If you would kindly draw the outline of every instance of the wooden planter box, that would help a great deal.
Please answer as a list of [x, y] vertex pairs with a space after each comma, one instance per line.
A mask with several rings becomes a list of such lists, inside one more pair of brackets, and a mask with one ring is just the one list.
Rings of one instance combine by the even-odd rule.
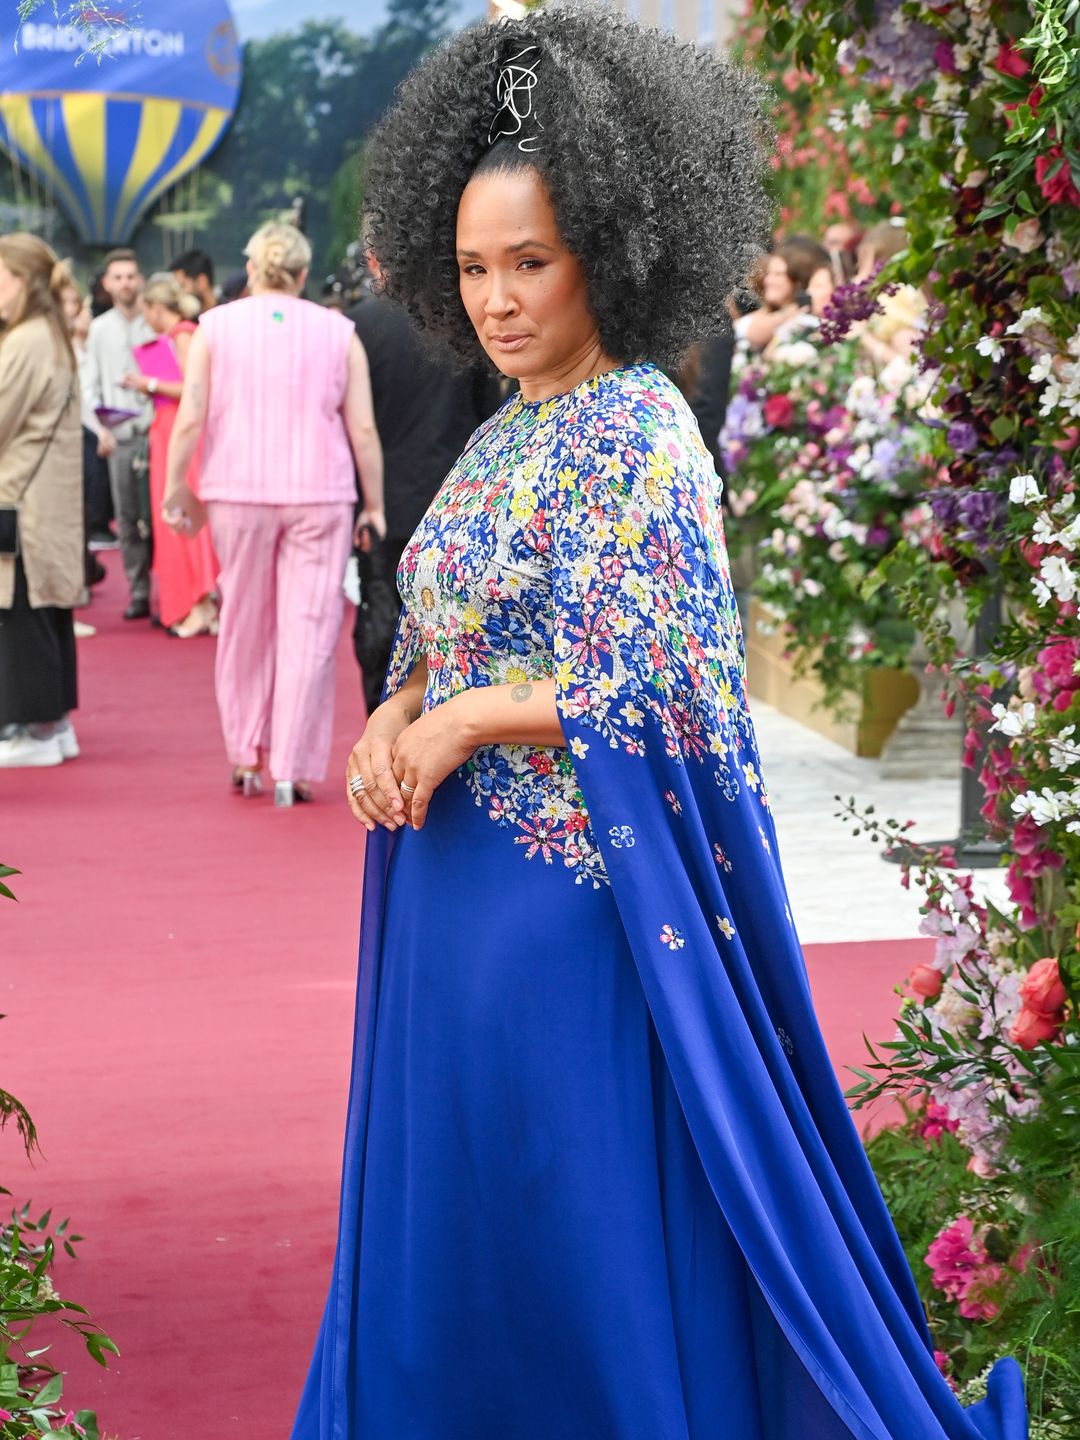
[[779, 630], [771, 636], [761, 633], [758, 622], [767, 616], [758, 602], [752, 600], [746, 634], [748, 679], [751, 696], [768, 704], [861, 757], [877, 758], [904, 712], [919, 700], [919, 684], [912, 672], [879, 667], [866, 672], [861, 700], [852, 696], [852, 719], [838, 720], [822, 706], [822, 689], [812, 676], [795, 677], [792, 663], [784, 657], [785, 642]]

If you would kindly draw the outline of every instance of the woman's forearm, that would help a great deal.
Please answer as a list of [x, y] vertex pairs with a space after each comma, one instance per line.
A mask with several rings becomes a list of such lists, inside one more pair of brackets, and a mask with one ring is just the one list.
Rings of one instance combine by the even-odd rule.
[[487, 744], [517, 744], [564, 747], [566, 743], [558, 716], [555, 680], [547, 679], [524, 683], [471, 688], [446, 703], [455, 709], [455, 722], [462, 726], [464, 735], [476, 746]]
[[384, 507], [383, 454], [378, 433], [374, 426], [366, 426], [357, 430], [351, 438], [354, 457], [359, 475], [364, 509], [378, 510]]
[[194, 416], [186, 417], [181, 410], [173, 429], [168, 451], [165, 492], [166, 498], [185, 483], [197, 450], [202, 428], [201, 422]]

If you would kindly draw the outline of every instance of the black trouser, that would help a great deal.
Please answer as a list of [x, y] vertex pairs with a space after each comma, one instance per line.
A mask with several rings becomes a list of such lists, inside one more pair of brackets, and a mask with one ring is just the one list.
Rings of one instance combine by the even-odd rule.
[[55, 607], [32, 609], [29, 603], [26, 577], [21, 557], [15, 560], [14, 606], [9, 610], [0, 609], [0, 726], [54, 723], [77, 707], [77, 663], [72, 610]]
[[[389, 633], [380, 647], [381, 663], [364, 667], [361, 660], [361, 640], [365, 621], [364, 612], [358, 607], [353, 628], [354, 651], [362, 671], [362, 687], [368, 714], [372, 713], [379, 703], [392, 648], [393, 635]], [[382, 545], [387, 567], [393, 572], [396, 568], [402, 553], [410, 538], [388, 536]], [[368, 650], [372, 637], [363, 637], [369, 643], [362, 648]]]
[[98, 455], [98, 438], [94, 432], [83, 427], [83, 461], [85, 529], [88, 537], [107, 534], [113, 514], [110, 477], [106, 461]]

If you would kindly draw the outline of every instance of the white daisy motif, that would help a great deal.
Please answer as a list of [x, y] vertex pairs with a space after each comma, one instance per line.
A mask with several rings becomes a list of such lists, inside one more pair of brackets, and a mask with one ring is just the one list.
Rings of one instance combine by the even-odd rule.
[[685, 945], [685, 940], [681, 933], [669, 924], [666, 924], [662, 927], [659, 939], [673, 951], [680, 949]]
[[731, 940], [736, 934], [735, 928], [727, 917], [722, 917], [718, 915], [716, 918], [719, 929], [726, 939]]
[[756, 771], [753, 763], [750, 763], [742, 767], [746, 782], [750, 790], [755, 792], [761, 783], [761, 778]]
[[762, 843], [766, 853], [771, 854], [771, 847], [770, 842], [764, 831], [763, 827], [759, 826], [758, 828]]
[[578, 758], [584, 758], [588, 751], [589, 745], [579, 736], [576, 735], [572, 737], [570, 747], [574, 755]]

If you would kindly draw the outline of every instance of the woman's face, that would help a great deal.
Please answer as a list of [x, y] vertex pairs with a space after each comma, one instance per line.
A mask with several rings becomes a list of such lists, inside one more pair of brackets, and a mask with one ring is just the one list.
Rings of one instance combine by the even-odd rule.
[[789, 274], [785, 260], [780, 256], [770, 256], [766, 264], [762, 285], [762, 296], [764, 304], [769, 308], [779, 308], [792, 302], [795, 292], [795, 286]]
[[145, 319], [152, 329], [159, 334], [163, 333], [170, 328], [173, 318], [163, 305], [159, 302], [154, 301], [148, 302], [144, 299], [141, 303], [142, 312]]
[[0, 320], [7, 322], [15, 315], [18, 304], [25, 291], [25, 280], [11, 272], [0, 259]]
[[807, 286], [807, 292], [810, 296], [812, 313], [820, 317], [823, 311], [831, 299], [834, 287], [834, 282], [831, 267], [822, 266], [813, 273]]
[[61, 293], [61, 309], [70, 334], [74, 333], [76, 322], [83, 307], [80, 291], [68, 285]]
[[506, 172], [494, 172], [474, 178], [463, 191], [457, 217], [457, 253], [461, 299], [485, 351], [501, 372], [519, 380], [526, 400], [541, 399], [575, 385], [604, 367], [597, 325], [589, 309], [585, 277], [579, 262], [561, 240], [554, 210], [545, 185], [534, 168]]

